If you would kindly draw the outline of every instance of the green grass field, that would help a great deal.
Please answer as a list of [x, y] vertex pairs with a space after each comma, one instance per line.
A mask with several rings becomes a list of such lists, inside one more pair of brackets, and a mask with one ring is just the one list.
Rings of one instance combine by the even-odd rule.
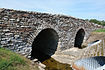
[[36, 67], [35, 65], [33, 66], [31, 62], [29, 61], [31, 60], [29, 60], [24, 57], [9, 50], [8, 49], [0, 48], [0, 70], [39, 70], [37, 65]]
[[105, 32], [105, 29], [99, 29], [97, 30], [93, 32]]

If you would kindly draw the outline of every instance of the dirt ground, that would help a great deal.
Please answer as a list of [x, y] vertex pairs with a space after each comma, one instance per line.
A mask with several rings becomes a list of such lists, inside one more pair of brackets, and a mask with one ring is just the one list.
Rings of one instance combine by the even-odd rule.
[[89, 38], [85, 43], [85, 45], [97, 40], [103, 40], [101, 39], [105, 38], [105, 32], [92, 32]]

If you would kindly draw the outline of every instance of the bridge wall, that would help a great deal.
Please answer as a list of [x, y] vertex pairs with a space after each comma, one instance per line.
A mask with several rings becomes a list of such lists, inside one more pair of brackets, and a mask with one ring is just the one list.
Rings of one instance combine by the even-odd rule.
[[85, 32], [84, 42], [85, 40], [86, 42], [86, 38], [87, 40], [89, 36], [91, 31], [95, 30], [96, 29], [101, 27], [102, 26], [95, 25], [92, 23], [90, 23], [87, 21], [80, 19], [69, 16], [61, 15], [57, 15], [53, 14], [55, 15], [45, 13], [31, 12], [23, 11], [19, 11], [7, 9], [0, 9], [0, 45], [4, 46], [2, 47], [7, 47], [15, 51], [17, 51], [22, 53], [26, 52], [24, 53], [29, 53], [31, 51], [31, 47], [33, 42], [35, 38], [38, 34], [38, 33], [44, 29], [49, 28], [53, 29], [58, 33], [59, 39], [59, 46], [57, 50], [61, 50], [60, 51], [68, 49], [74, 46], [74, 43], [76, 35], [79, 30], [80, 29], [82, 28]]

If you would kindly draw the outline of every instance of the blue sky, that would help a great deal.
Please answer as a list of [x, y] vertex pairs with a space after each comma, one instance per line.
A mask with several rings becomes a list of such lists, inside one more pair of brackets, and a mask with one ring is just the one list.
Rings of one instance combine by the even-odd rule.
[[62, 14], [71, 16], [84, 19], [90, 19], [94, 18], [100, 20], [105, 20], [105, 0], [0, 0], [0, 8], [8, 8], [12, 9], [21, 10], [33, 11], [42, 12], [56, 14]]

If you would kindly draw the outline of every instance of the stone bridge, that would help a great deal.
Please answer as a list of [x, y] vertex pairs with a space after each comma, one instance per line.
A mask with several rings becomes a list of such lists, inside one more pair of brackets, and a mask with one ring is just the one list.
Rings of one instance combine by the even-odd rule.
[[[102, 26], [97, 25], [93, 23], [91, 23], [87, 21], [80, 19], [69, 16], [52, 14], [42, 13], [35, 12], [19, 11], [10, 9], [6, 9], [2, 8], [1, 10], [0, 8], [0, 45], [4, 47], [6, 47], [16, 52], [22, 53], [23, 54], [27, 54], [31, 53], [32, 58], [33, 57], [40, 58], [36, 55], [42, 55], [42, 53], [43, 53], [50, 56], [54, 54], [56, 50], [57, 51], [63, 51], [72, 47], [76, 47], [81, 48], [82, 43], [84, 43], [88, 38], [90, 34], [90, 32], [99, 28], [102, 28]], [[38, 54], [35, 54], [36, 53]], [[44, 55], [43, 56], [44, 58]]]

